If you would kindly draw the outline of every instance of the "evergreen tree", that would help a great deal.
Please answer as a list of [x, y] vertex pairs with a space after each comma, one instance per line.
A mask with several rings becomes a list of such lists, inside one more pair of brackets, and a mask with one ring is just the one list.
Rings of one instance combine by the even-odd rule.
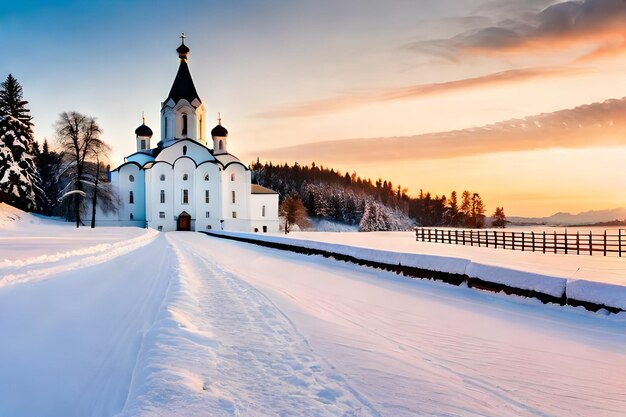
[[0, 84], [0, 198], [4, 201], [21, 209], [30, 211], [37, 210], [38, 196], [41, 192], [39, 174], [34, 156], [37, 149], [33, 138], [32, 125], [32, 118], [29, 114], [30, 110], [25, 107], [29, 103], [22, 98], [22, 87], [10, 73], [6, 80]]
[[496, 209], [493, 215], [492, 214], [491, 222], [493, 227], [501, 228], [505, 228], [506, 226], [506, 222], [507, 222], [503, 207], [496, 207]]
[[480, 228], [484, 227], [485, 215], [485, 208], [481, 198], [478, 193], [473, 193], [472, 197], [471, 210], [471, 227]]

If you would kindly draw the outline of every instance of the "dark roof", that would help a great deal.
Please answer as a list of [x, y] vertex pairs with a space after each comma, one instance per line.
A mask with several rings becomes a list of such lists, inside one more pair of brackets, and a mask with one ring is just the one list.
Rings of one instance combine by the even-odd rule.
[[168, 96], [165, 101], [166, 102], [171, 98], [176, 104], [179, 100], [184, 99], [191, 103], [196, 99], [201, 103], [201, 100], [194, 85], [186, 59], [181, 58], [180, 65], [174, 81]]
[[153, 132], [151, 128], [144, 124], [142, 124], [135, 130], [135, 134], [138, 136], [151, 137], [153, 136]]
[[278, 194], [278, 193], [268, 188], [261, 186], [257, 184], [251, 184], [251, 194]]
[[211, 135], [217, 137], [224, 137], [228, 136], [228, 132], [226, 128], [224, 128], [221, 124], [217, 124], [211, 131]]
[[180, 58], [186, 58], [187, 54], [191, 51], [190, 50], [183, 42], [176, 50], [178, 53]]

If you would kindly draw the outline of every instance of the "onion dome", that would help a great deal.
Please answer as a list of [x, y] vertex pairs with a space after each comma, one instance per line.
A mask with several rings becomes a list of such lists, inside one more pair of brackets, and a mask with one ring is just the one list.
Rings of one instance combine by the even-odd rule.
[[187, 55], [190, 51], [190, 49], [184, 44], [184, 40], [183, 42], [176, 50], [179, 55], [179, 58], [184, 59], [188, 58], [187, 57]]
[[148, 127], [145, 123], [145, 118], [142, 113], [142, 123], [135, 131], [136, 136], [147, 137], [152, 137], [153, 133], [152, 129]]
[[224, 128], [221, 124], [221, 116], [218, 112], [218, 125], [215, 126], [211, 131], [211, 136], [216, 137], [226, 137], [228, 136], [228, 132], [226, 128]]

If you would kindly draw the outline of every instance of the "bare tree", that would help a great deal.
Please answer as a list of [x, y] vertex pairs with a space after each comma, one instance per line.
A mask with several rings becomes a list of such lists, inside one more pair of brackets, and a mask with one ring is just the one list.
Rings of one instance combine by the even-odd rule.
[[100, 160], [104, 160], [111, 148], [99, 138], [102, 132], [95, 119], [77, 112], [65, 112], [60, 115], [56, 125], [57, 140], [64, 157], [64, 166], [62, 174], [69, 179], [66, 187], [61, 192], [60, 199], [64, 200], [68, 199], [73, 210], [73, 216], [77, 229], [82, 222], [80, 216], [85, 207], [86, 190], [92, 189], [96, 194], [93, 201], [97, 202], [97, 187], [93, 178], [86, 169], [87, 163], [95, 160], [98, 167]]
[[296, 224], [301, 227], [307, 227], [309, 223], [306, 209], [303, 204], [301, 199], [296, 195], [292, 194], [283, 201], [279, 209], [279, 213], [284, 219], [284, 226], [285, 234], [288, 234], [292, 227]]

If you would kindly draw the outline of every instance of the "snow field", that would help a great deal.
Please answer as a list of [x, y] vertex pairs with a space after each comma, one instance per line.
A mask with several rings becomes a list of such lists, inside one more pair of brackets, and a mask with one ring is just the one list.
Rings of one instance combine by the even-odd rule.
[[[215, 232], [231, 236], [268, 242], [289, 244], [305, 248], [322, 250], [368, 261], [419, 268], [434, 271], [465, 275], [487, 281], [525, 290], [530, 290], [560, 298], [565, 295], [569, 298], [614, 308], [626, 310], [626, 287], [605, 282], [573, 279], [563, 276], [534, 272], [537, 268], [525, 268], [526, 264], [513, 259], [516, 255], [527, 261], [530, 254], [536, 259], [545, 254], [516, 252], [507, 252], [486, 248], [439, 244], [428, 244], [426, 253], [412, 253], [375, 249], [376, 246], [384, 246], [390, 234], [400, 237], [410, 238], [409, 243], [403, 242], [405, 247], [410, 243], [415, 251], [424, 250], [424, 243], [415, 241], [413, 233], [396, 232], [358, 233], [360, 239], [356, 239], [353, 233], [300, 232], [285, 236], [228, 232]], [[580, 262], [580, 257], [564, 255], [556, 255], [547, 259], [552, 263], [552, 271], [570, 262]], [[469, 258], [433, 255], [439, 249], [450, 252], [451, 246], [457, 255], [465, 255]], [[624, 275], [626, 278], [626, 266], [620, 265], [626, 261], [619, 258], [614, 258], [609, 261], [614, 265], [624, 268]], [[329, 240], [349, 241], [354, 242], [355, 246], [329, 242]], [[479, 261], [472, 260], [474, 254], [481, 250]], [[502, 266], [512, 259], [512, 267]], [[378, 241], [380, 236], [385, 237]]]
[[[309, 256], [242, 243], [209, 237], [207, 242], [193, 246], [203, 253], [217, 254], [214, 260], [221, 268], [258, 289], [280, 309], [307, 340], [313, 350], [327, 360], [361, 397], [365, 398], [378, 415], [387, 417], [432, 416], [479, 416], [502, 417], [547, 416], [621, 417], [626, 406], [626, 381], [623, 377], [626, 366], [626, 322], [623, 314], [607, 316], [575, 308], [542, 304], [538, 301], [442, 285], [426, 280], [408, 280], [393, 273], [336, 261], [319, 256]], [[185, 235], [184, 239], [190, 242], [197, 237]]]

